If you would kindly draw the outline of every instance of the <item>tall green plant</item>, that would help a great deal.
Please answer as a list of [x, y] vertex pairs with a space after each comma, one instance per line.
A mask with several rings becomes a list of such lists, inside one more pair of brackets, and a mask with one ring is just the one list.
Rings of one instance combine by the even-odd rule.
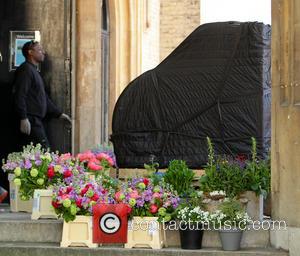
[[224, 157], [216, 157], [214, 153], [213, 144], [210, 138], [207, 137], [208, 151], [208, 161], [207, 166], [203, 169], [205, 169], [205, 173], [200, 179], [200, 187], [204, 192], [221, 191], [219, 190], [225, 191], [227, 197], [232, 197], [236, 196], [245, 191], [244, 183], [245, 179], [245, 175], [243, 170], [237, 162], [228, 159]]
[[185, 161], [181, 160], [172, 160], [169, 165], [167, 171], [165, 172], [164, 179], [165, 182], [170, 184], [177, 192], [180, 197], [188, 197], [192, 193], [193, 189], [192, 183], [195, 175], [193, 171], [188, 168]]
[[270, 191], [271, 171], [270, 164], [270, 160], [269, 156], [266, 160], [258, 159], [257, 154], [257, 144], [256, 139], [252, 137], [251, 140], [252, 140], [251, 161], [247, 162], [245, 173], [246, 173], [246, 186], [247, 190], [249, 190], [254, 191], [257, 195], [262, 194], [265, 198], [267, 195]]

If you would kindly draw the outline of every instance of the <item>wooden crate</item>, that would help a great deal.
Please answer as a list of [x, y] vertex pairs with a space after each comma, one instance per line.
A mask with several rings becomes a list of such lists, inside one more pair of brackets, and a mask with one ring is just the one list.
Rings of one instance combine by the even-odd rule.
[[71, 246], [80, 247], [85, 247], [94, 248], [98, 247], [98, 244], [93, 243], [93, 233], [92, 220], [92, 216], [76, 216], [76, 220], [68, 222], [64, 221], [63, 227], [62, 240], [60, 244], [61, 247], [67, 247]]
[[160, 249], [167, 246], [166, 239], [166, 232], [163, 227], [162, 224], [157, 222], [158, 217], [133, 217], [133, 220], [128, 222], [128, 233], [127, 237], [128, 241], [125, 245], [125, 248], [132, 248], [136, 247], [141, 248], [145, 248]]
[[14, 174], [9, 174], [8, 176], [10, 192], [10, 211], [13, 212], [25, 212], [32, 213], [33, 201], [32, 199], [25, 201], [21, 200], [21, 199], [19, 195], [19, 187], [14, 184], [13, 180], [15, 176]]
[[57, 216], [51, 203], [52, 201], [52, 190], [50, 189], [41, 189], [37, 190], [37, 189], [34, 191], [33, 204], [31, 219], [36, 220], [42, 218], [50, 218], [57, 219]]

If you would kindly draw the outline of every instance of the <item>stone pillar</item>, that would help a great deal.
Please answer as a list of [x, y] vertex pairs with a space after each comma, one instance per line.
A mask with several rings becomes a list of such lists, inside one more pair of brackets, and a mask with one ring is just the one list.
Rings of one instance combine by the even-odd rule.
[[101, 106], [101, 42], [101, 0], [76, 0], [76, 7], [76, 62], [76, 85], [75, 130], [74, 152], [77, 152], [92, 148], [98, 145], [100, 141], [101, 118], [101, 114], [100, 110]]
[[272, 153], [271, 157], [272, 165], [272, 220], [284, 220], [288, 226], [287, 231], [271, 231], [271, 243], [275, 246], [290, 250], [290, 255], [299, 255], [300, 247], [298, 242], [300, 238], [300, 157], [300, 83], [300, 2], [297, 0], [272, 0]]

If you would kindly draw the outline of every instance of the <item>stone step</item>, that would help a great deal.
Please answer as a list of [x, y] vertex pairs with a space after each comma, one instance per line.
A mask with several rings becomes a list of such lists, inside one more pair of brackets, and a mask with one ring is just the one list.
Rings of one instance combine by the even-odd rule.
[[60, 255], [69, 256], [80, 256], [84, 255], [95, 256], [103, 255], [108, 256], [151, 256], [155, 255], [170, 256], [241, 256], [288, 256], [288, 252], [277, 250], [270, 248], [249, 248], [238, 251], [223, 251], [220, 249], [207, 248], [198, 250], [184, 250], [177, 248], [164, 248], [159, 250], [145, 249], [126, 249], [119, 247], [105, 246], [92, 249], [81, 247], [60, 248], [57, 243], [22, 243], [0, 242], [0, 255], [13, 256], [18, 255], [27, 256], [56, 256]]
[[[63, 222], [62, 220], [49, 219], [31, 220], [30, 214], [26, 213], [14, 213], [6, 212], [0, 214], [0, 242], [44, 242], [57, 243], [61, 242]], [[269, 230], [262, 230], [264, 229], [255, 230], [249, 227], [251, 229], [244, 232], [241, 244], [241, 248], [270, 247], [270, 234]], [[217, 231], [205, 231], [202, 244], [204, 248], [207, 247], [221, 247], [219, 236]], [[180, 246], [179, 234], [179, 230], [170, 230], [166, 228], [167, 244], [170, 246]]]

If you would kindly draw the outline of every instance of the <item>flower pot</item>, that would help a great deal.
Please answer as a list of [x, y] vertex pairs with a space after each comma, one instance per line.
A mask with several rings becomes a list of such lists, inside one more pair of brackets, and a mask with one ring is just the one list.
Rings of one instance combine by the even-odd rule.
[[133, 221], [129, 221], [128, 226], [127, 243], [125, 244], [125, 248], [142, 247], [149, 247], [153, 249], [161, 249], [164, 245], [166, 248], [166, 238], [165, 231], [162, 226], [162, 224], [157, 221], [158, 217], [133, 217]]
[[19, 186], [16, 186], [13, 181], [15, 176], [14, 174], [9, 174], [8, 176], [10, 192], [10, 211], [13, 212], [25, 212], [32, 213], [33, 201], [32, 199], [25, 201], [21, 200], [20, 196], [19, 195]]
[[181, 247], [183, 249], [200, 249], [202, 248], [202, 244], [203, 232], [202, 225], [197, 225], [197, 223], [186, 223], [188, 224], [180, 225], [180, 230], [179, 228]]
[[36, 220], [42, 218], [52, 218], [57, 219], [57, 215], [55, 212], [51, 202], [52, 202], [52, 190], [50, 189], [36, 189], [35, 191], [34, 189], [33, 205], [31, 218], [32, 220]]
[[254, 191], [246, 191], [241, 195], [242, 199], [243, 197], [248, 199], [248, 201], [246, 206], [246, 210], [248, 214], [252, 220], [258, 220], [262, 221], [263, 219], [263, 196], [261, 195], [257, 196]]
[[219, 230], [219, 235], [221, 240], [222, 248], [223, 250], [228, 251], [235, 251], [240, 249], [240, 245], [242, 237], [243, 231], [239, 229], [233, 229], [227, 230], [221, 229], [223, 230]]
[[98, 244], [93, 243], [93, 233], [92, 220], [92, 216], [76, 216], [76, 220], [68, 222], [64, 221], [63, 228], [62, 240], [60, 246], [63, 247], [76, 246], [94, 248], [98, 247]]

